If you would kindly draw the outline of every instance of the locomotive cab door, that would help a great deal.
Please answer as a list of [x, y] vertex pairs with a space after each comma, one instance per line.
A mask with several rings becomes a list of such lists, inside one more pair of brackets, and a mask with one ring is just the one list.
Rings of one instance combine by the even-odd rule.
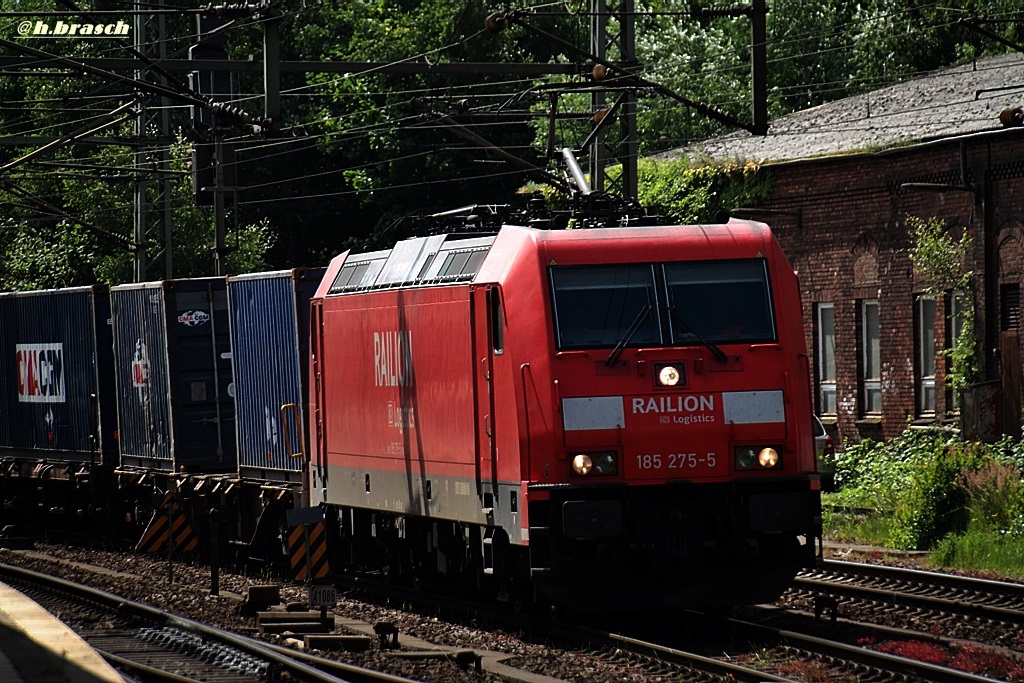
[[497, 442], [495, 432], [494, 409], [495, 401], [493, 372], [495, 345], [494, 333], [498, 290], [493, 286], [480, 286], [470, 288], [471, 319], [473, 330], [474, 389], [476, 445], [476, 464], [475, 472], [478, 497], [484, 510], [493, 510], [497, 491], [497, 465], [496, 454]]
[[310, 312], [310, 326], [311, 332], [310, 345], [309, 409], [307, 417], [310, 423], [309, 435], [308, 478], [306, 485], [310, 499], [310, 505], [316, 505], [326, 501], [327, 472], [326, 459], [326, 438], [322, 407], [324, 403], [321, 362], [322, 364], [323, 332], [322, 301], [312, 300]]

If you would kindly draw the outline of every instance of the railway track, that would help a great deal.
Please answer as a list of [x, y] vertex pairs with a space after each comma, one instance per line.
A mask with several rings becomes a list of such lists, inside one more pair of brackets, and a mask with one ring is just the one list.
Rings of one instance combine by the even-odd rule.
[[831, 608], [833, 615], [860, 622], [893, 624], [929, 635], [971, 641], [1024, 653], [1024, 639], [1019, 635], [1024, 621], [1024, 584], [973, 578], [902, 568], [842, 561], [827, 561], [820, 570], [800, 574], [789, 600], [821, 612]]
[[[550, 670], [517, 661], [514, 656], [491, 652], [491, 663], [512, 657], [502, 668], [484, 666], [484, 680], [528, 680], [543, 673], [560, 680], [622, 681], [681, 680], [694, 681], [788, 681], [853, 680], [878, 682], [937, 681], [944, 683], [980, 683], [993, 678], [889, 652], [875, 652], [863, 642], [866, 636], [874, 642], [918, 640], [942, 644], [942, 638], [923, 630], [915, 634], [881, 625], [852, 622], [862, 600], [827, 591], [832, 582], [845, 592], [859, 582], [879, 581], [874, 590], [899, 595], [904, 584], [893, 584], [892, 578], [869, 578], [873, 574], [907, 581], [907, 601], [936, 593], [947, 602], [986, 603], [997, 609], [1012, 609], [1013, 604], [1001, 591], [1015, 591], [1013, 585], [961, 580], [924, 572], [895, 572], [847, 563], [827, 563], [823, 571], [804, 574], [789, 596], [786, 610], [778, 606], [739, 611], [735, 619], [711, 619], [704, 615], [669, 615], [638, 619], [581, 619], [567, 614], [560, 620], [504, 609], [389, 583], [373, 584], [365, 577], [350, 585], [338, 585], [348, 597], [369, 605], [401, 605], [402, 642], [426, 623], [469, 624], [493, 644], [504, 633], [528, 634], [528, 641], [552, 649]], [[180, 649], [188, 649], [189, 636], [159, 619], [145, 638]], [[885, 601], [877, 600], [878, 609], [890, 615], [903, 614], [905, 619], [933, 619], [919, 606], [903, 606], [892, 594]], [[833, 621], [829, 612], [815, 620], [812, 609], [816, 597], [836, 600], [841, 618]], [[461, 641], [434, 641], [481, 651], [480, 635]], [[81, 617], [91, 625], [102, 624], [110, 633], [112, 618], [107, 614]], [[241, 666], [249, 661], [231, 650], [220, 659]], [[406, 680], [398, 677], [355, 679], [346, 671], [333, 672], [344, 680]], [[990, 593], [987, 598], [968, 599], [966, 585]], [[248, 673], [234, 670], [226, 680], [241, 682]], [[296, 653], [270, 647], [277, 654], [293, 659]], [[116, 655], [116, 647], [97, 641], [97, 646]], [[277, 664], [260, 665], [274, 676]], [[83, 565], [73, 565], [71, 570], [81, 577]], [[944, 590], [954, 590], [957, 598], [940, 595]], [[139, 650], [141, 641], [136, 635], [131, 649]], [[206, 659], [221, 657], [207, 648]], [[563, 665], [566, 660], [577, 662], [577, 669]], [[304, 663], [319, 668], [316, 657]], [[603, 673], [617, 669], [629, 676]], [[419, 680], [438, 680], [426, 673]], [[600, 660], [608, 665], [604, 670], [594, 663]], [[203, 680], [220, 683], [211, 674]], [[431, 636], [421, 632], [418, 636], [433, 641]], [[947, 589], [932, 584], [948, 582]], [[132, 624], [136, 634], [144, 627]], [[154, 658], [176, 655], [152, 654]]]
[[892, 601], [899, 604], [957, 611], [966, 615], [1005, 620], [1015, 623], [1024, 622], [1024, 584], [990, 580], [904, 568], [845, 561], [827, 560], [820, 569], [802, 573], [795, 582], [798, 587], [811, 589], [826, 588], [830, 593]]
[[[556, 621], [513, 613], [489, 612], [492, 627], [523, 630], [558, 643], [577, 643], [579, 648], [601, 659], [619, 662], [671, 680], [704, 681], [817, 681], [823, 679], [902, 683], [910, 681], [933, 681], [937, 683], [991, 683], [992, 678], [950, 667], [850, 644], [842, 633], [813, 635], [822, 631], [819, 622], [802, 618], [803, 630], [771, 625], [772, 614], [786, 614], [781, 610], [754, 610], [766, 621], [711, 617], [705, 614], [663, 615], [642, 619], [598, 619], [599, 625], [582, 626], [579, 616]], [[379, 587], [393, 599], [411, 604], [428, 599], [431, 609], [478, 611], [480, 605], [430, 597], [394, 586]], [[905, 634], [876, 626], [874, 633], [879, 639], [905, 637]]]
[[0, 564], [0, 578], [23, 592], [70, 625], [113, 666], [144, 683], [261, 683], [269, 681], [287, 681], [297, 683], [414, 683], [410, 679], [307, 656], [295, 656], [275, 647], [74, 582], [7, 564]]
[[[1024, 640], [1019, 633], [1024, 622], [1024, 584], [988, 580], [910, 569], [843, 561], [826, 561], [820, 569], [801, 573], [792, 589], [778, 604], [786, 609], [750, 610], [750, 621], [760, 624], [772, 623], [795, 648], [807, 634], [839, 643], [872, 657], [877, 654], [898, 653], [927, 662], [938, 663], [991, 678], [1017, 680], [1024, 671]], [[923, 669], [912, 674], [925, 680], [945, 680], [945, 673]]]

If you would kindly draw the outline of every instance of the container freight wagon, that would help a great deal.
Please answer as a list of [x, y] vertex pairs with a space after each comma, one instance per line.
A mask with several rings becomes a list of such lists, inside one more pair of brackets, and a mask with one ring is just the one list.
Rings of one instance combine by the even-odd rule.
[[312, 303], [311, 428], [315, 444], [309, 471], [312, 503], [324, 502], [332, 527], [332, 562], [372, 564], [397, 574], [484, 584], [501, 596], [545, 599], [594, 609], [726, 605], [770, 601], [785, 591], [798, 570], [821, 560], [820, 494], [812, 440], [809, 368], [796, 275], [765, 224], [733, 220], [724, 225], [546, 231], [505, 225], [495, 237], [460, 240], [442, 235], [406, 241], [386, 252], [341, 255], [332, 262]]
[[108, 292], [104, 286], [0, 294], [0, 348], [5, 368], [0, 399], [0, 457], [10, 456], [112, 465], [117, 465], [116, 413], [113, 389], [113, 363]]
[[118, 461], [116, 441], [116, 410], [113, 388], [113, 362], [108, 292], [103, 286], [0, 294], [0, 353], [4, 368], [0, 391], [0, 497], [5, 507], [5, 523], [43, 524], [51, 512], [73, 515], [72, 519], [87, 525], [94, 514], [105, 514], [119, 507], [113, 473]]
[[259, 480], [301, 483], [308, 434], [306, 422], [309, 331], [309, 303], [325, 270], [305, 268], [228, 277], [227, 284], [230, 313], [239, 476]]
[[174, 472], [237, 472], [226, 281], [222, 278], [198, 278], [113, 286], [110, 291], [113, 326], [115, 373], [120, 436], [121, 464], [127, 466]]
[[308, 504], [308, 495], [304, 495], [304, 473], [308, 456], [307, 385], [309, 358], [309, 302], [320, 281], [325, 269], [293, 269], [228, 277], [227, 283], [231, 328], [239, 481], [226, 501], [235, 527], [234, 535], [244, 543], [248, 557], [271, 557], [280, 552], [279, 526], [288, 510]]

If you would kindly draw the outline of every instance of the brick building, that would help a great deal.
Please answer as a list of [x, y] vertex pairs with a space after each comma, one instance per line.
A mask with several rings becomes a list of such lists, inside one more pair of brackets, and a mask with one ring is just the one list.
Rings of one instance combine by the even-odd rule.
[[[1020, 291], [1024, 280], [1024, 128], [1000, 124], [1000, 112], [1020, 105], [1024, 88], [1024, 58], [1014, 55], [979, 62], [779, 119], [765, 139], [737, 133], [687, 149], [684, 153], [720, 159], [761, 161], [774, 184], [769, 201], [733, 212], [770, 223], [800, 277], [804, 318], [814, 377], [814, 405], [840, 443], [894, 437], [912, 423], [954, 422], [983, 435], [1021, 433]], [[946, 291], [930, 296], [912, 261], [908, 216], [945, 220], [955, 238], [965, 230], [972, 240], [966, 268], [973, 272], [973, 293]], [[959, 332], [965, 298], [974, 295], [976, 349], [982, 373], [977, 387], [956, 398], [947, 386], [948, 359], [942, 354]]]

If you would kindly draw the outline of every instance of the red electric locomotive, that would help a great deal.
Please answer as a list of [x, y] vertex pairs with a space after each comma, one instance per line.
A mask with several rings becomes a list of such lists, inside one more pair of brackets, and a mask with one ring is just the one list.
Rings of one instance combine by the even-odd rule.
[[403, 241], [391, 250], [335, 257], [312, 303], [311, 432], [314, 441], [309, 472], [312, 500], [328, 509], [334, 562], [371, 564], [420, 579], [448, 577], [490, 585], [501, 595], [540, 594], [581, 607], [719, 606], [773, 600], [800, 570], [821, 559], [820, 496], [813, 451], [809, 375], [796, 276], [766, 225], [734, 220], [725, 225], [558, 230], [505, 226], [493, 237], [432, 236]]

